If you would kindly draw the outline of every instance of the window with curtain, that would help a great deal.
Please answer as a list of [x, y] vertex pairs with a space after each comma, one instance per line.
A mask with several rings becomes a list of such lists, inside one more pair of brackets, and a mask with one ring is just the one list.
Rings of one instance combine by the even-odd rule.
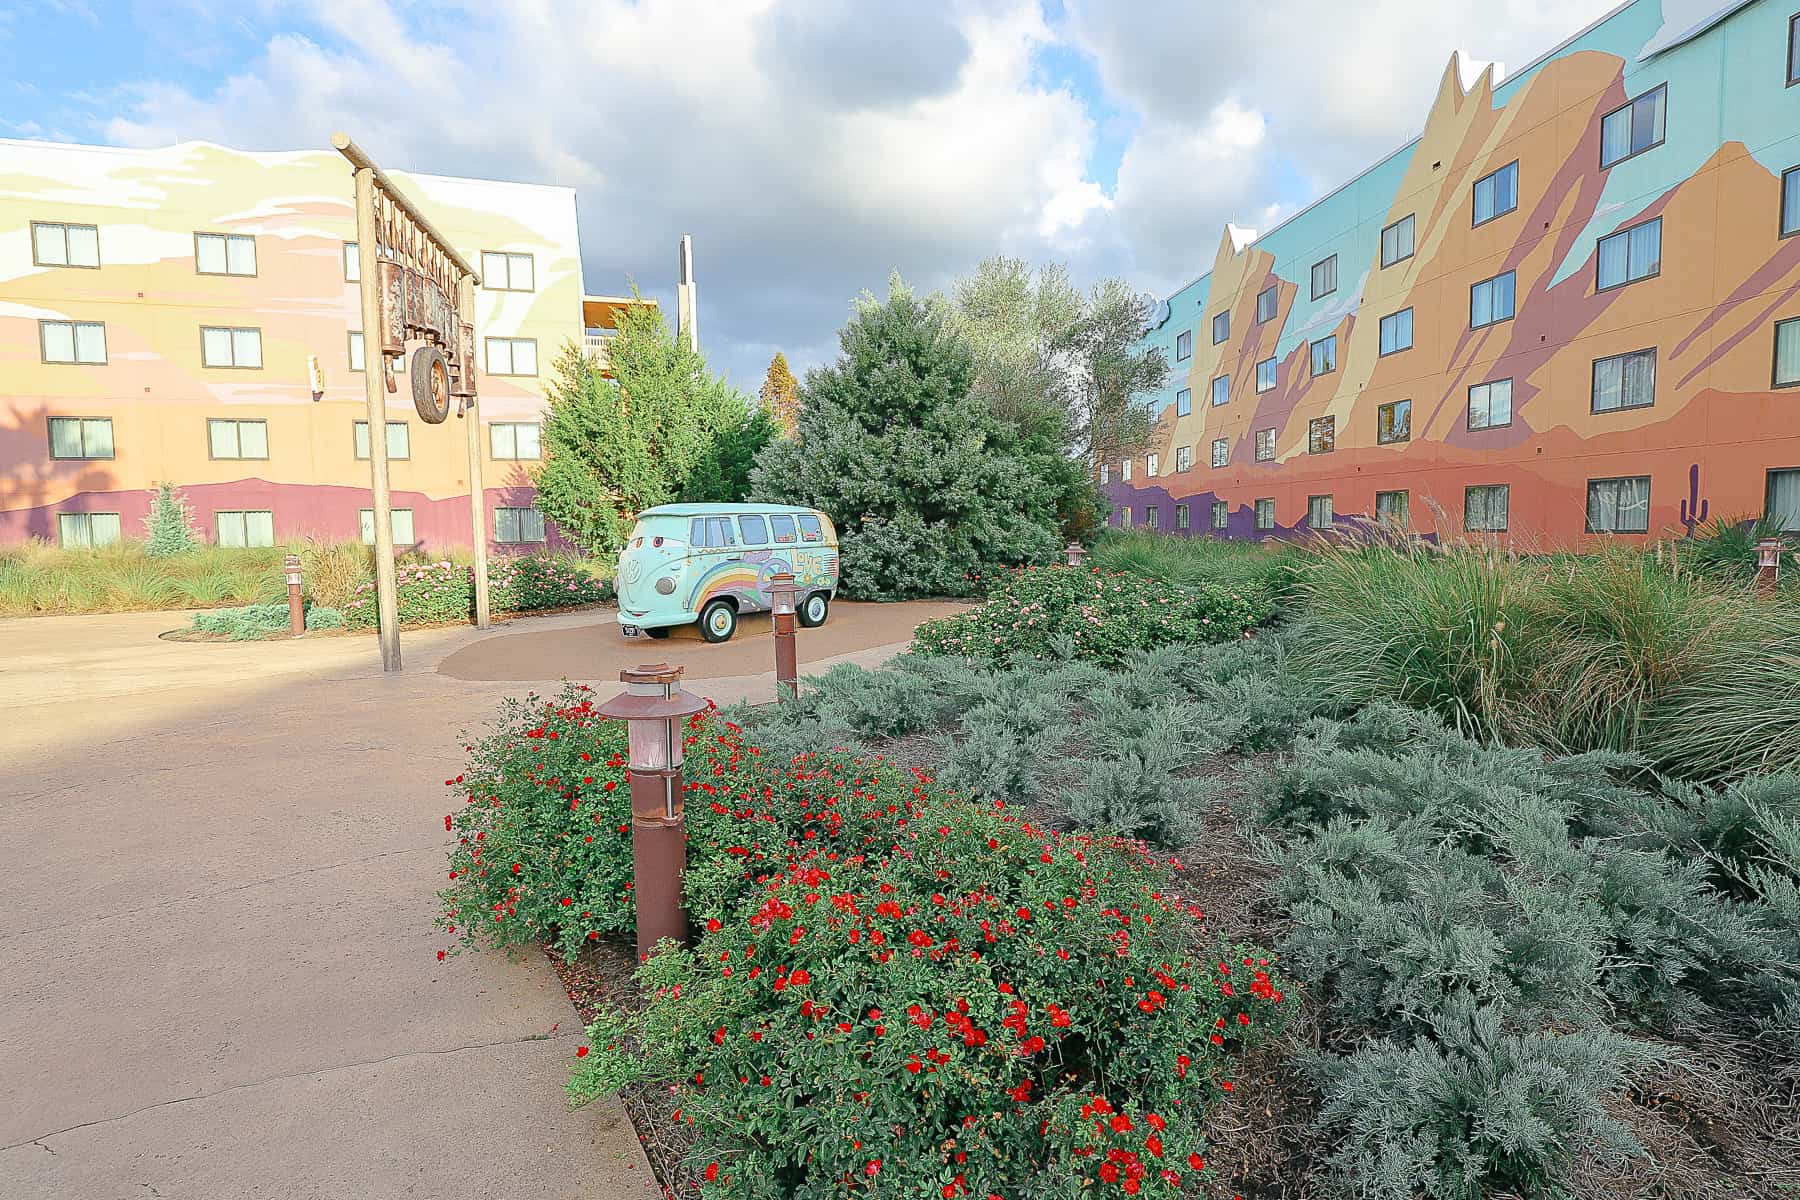
[[1479, 225], [1516, 209], [1518, 202], [1518, 161], [1516, 160], [1476, 181], [1473, 191], [1473, 225]]
[[1648, 531], [1650, 480], [1648, 476], [1590, 480], [1588, 486], [1586, 528], [1589, 533], [1643, 533]]
[[[404, 421], [388, 421], [387, 426], [387, 456], [390, 460], [410, 458], [410, 441], [408, 423]], [[353, 422], [354, 451], [356, 459], [365, 460], [371, 457], [368, 434], [368, 424], [365, 419]]]
[[1176, 410], [1177, 416], [1188, 416], [1191, 411], [1191, 389], [1183, 388], [1178, 391], [1176, 397]]
[[259, 328], [243, 327], [203, 327], [201, 328], [203, 365], [210, 368], [261, 369], [263, 365], [261, 332]]
[[1175, 352], [1177, 361], [1184, 361], [1190, 359], [1192, 354], [1192, 331], [1183, 331], [1177, 335]]
[[1785, 532], [1800, 532], [1800, 468], [1770, 470], [1767, 474], [1765, 516]]
[[1410, 307], [1381, 318], [1379, 326], [1379, 355], [1384, 356], [1413, 348], [1413, 324], [1414, 310]]
[[530, 507], [497, 507], [495, 511], [495, 542], [502, 544], [540, 543], [545, 541], [545, 528], [543, 515], [537, 509]]
[[1662, 221], [1659, 217], [1600, 239], [1597, 248], [1597, 289], [1604, 290], [1655, 276], [1660, 273], [1660, 256]]
[[1257, 461], [1273, 461], [1276, 454], [1276, 441], [1277, 431], [1275, 427], [1269, 427], [1255, 431], [1255, 457]]
[[1159, 527], [1159, 508], [1155, 506], [1146, 506], [1145, 511], [1146, 525], [1148, 528], [1155, 529]]
[[215, 511], [216, 544], [222, 547], [270, 547], [274, 545], [272, 511], [259, 510], [255, 511]]
[[1211, 392], [1211, 404], [1216, 407], [1227, 404], [1229, 400], [1230, 381], [1228, 376], [1219, 376], [1212, 381]]
[[1311, 269], [1311, 298], [1315, 301], [1337, 290], [1337, 256], [1334, 254], [1314, 264]]
[[1258, 394], [1265, 393], [1274, 389], [1277, 385], [1277, 360], [1274, 356], [1256, 363], [1255, 389]]
[[1211, 506], [1211, 527], [1216, 530], [1223, 530], [1228, 527], [1229, 509], [1227, 502], [1220, 500], [1213, 502]]
[[1185, 445], [1177, 448], [1176, 453], [1176, 469], [1178, 473], [1188, 471], [1191, 467], [1191, 447]]
[[1277, 287], [1273, 286], [1265, 289], [1258, 294], [1256, 306], [1256, 319], [1258, 323], [1264, 323], [1275, 318], [1278, 312], [1279, 296]]
[[199, 274], [255, 276], [257, 272], [256, 242], [254, 236], [196, 232], [194, 236], [196, 267]]
[[1217, 313], [1212, 320], [1212, 344], [1218, 344], [1227, 340], [1229, 336], [1230, 315], [1228, 311]]
[[[413, 510], [409, 508], [392, 508], [390, 512], [392, 540], [396, 546], [415, 546]], [[360, 509], [359, 514], [362, 541], [366, 545], [373, 545], [375, 541], [375, 527], [372, 509]]]
[[1393, 527], [1403, 529], [1409, 525], [1409, 492], [1405, 490], [1376, 492], [1376, 516], [1380, 522]]
[[1512, 379], [1504, 379], [1472, 386], [1469, 390], [1467, 428], [1472, 431], [1510, 425], [1512, 417]]
[[1154, 478], [1159, 474], [1159, 455], [1153, 452], [1146, 455], [1146, 473], [1147, 477]]
[[1255, 501], [1254, 514], [1255, 528], [1259, 530], [1273, 530], [1276, 525], [1276, 507], [1274, 498], [1260, 498]]
[[1326, 416], [1313, 419], [1309, 422], [1309, 453], [1320, 454], [1333, 452], [1335, 448], [1335, 416]]
[[1465, 488], [1465, 530], [1473, 532], [1503, 532], [1507, 530], [1509, 521], [1509, 485], [1479, 485]]
[[1223, 468], [1229, 464], [1229, 441], [1225, 438], [1213, 439], [1211, 446], [1211, 460], [1213, 468]]
[[1593, 364], [1591, 410], [1596, 413], [1653, 406], [1654, 400], [1657, 351], [1652, 348], [1595, 360]]
[[1662, 144], [1665, 136], [1666, 85], [1660, 85], [1603, 117], [1601, 125], [1601, 167], [1607, 167]]
[[1800, 385], [1800, 317], [1781, 321], [1776, 324], [1773, 385], [1778, 388]]
[[258, 419], [208, 419], [209, 456], [214, 459], [265, 459], [269, 458], [266, 420]]
[[1313, 529], [1330, 528], [1333, 523], [1333, 497], [1329, 495], [1317, 495], [1309, 497], [1308, 505], [1308, 523]]
[[63, 513], [58, 515], [58, 537], [60, 546], [74, 548], [90, 548], [115, 544], [121, 540], [121, 527], [119, 513]]
[[1410, 442], [1410, 420], [1411, 400], [1401, 400], [1378, 406], [1378, 443], [1383, 444]]
[[1515, 312], [1515, 272], [1509, 271], [1471, 286], [1470, 328], [1480, 328], [1511, 319]]
[[98, 268], [100, 264], [97, 226], [91, 225], [33, 221], [31, 227], [34, 265], [89, 268]]
[[108, 418], [50, 417], [48, 421], [50, 440], [50, 457], [54, 459], [110, 459], [115, 457], [112, 419]]
[[1324, 338], [1314, 340], [1311, 344], [1311, 374], [1315, 377], [1335, 371], [1337, 364], [1337, 342], [1336, 335], [1331, 335]]
[[1190, 509], [1187, 503], [1176, 504], [1176, 526], [1178, 530], [1188, 530], [1190, 526]]
[[1408, 215], [1385, 227], [1381, 233], [1381, 265], [1384, 269], [1412, 257], [1414, 253], [1414, 213]]
[[541, 427], [540, 423], [516, 422], [495, 422], [490, 425], [490, 442], [491, 456], [496, 460], [539, 460], [541, 456]]
[[1800, 233], [1800, 167], [1792, 167], [1783, 172], [1780, 229], [1781, 236], [1786, 237]]
[[104, 365], [107, 361], [105, 324], [101, 322], [77, 322], [53, 320], [39, 320], [41, 358], [47, 364], [62, 364]]

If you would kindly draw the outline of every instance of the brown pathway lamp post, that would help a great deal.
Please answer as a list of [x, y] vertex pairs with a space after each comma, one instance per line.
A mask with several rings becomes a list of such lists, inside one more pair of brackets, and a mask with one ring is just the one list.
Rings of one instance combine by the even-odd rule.
[[1781, 538], [1763, 538], [1757, 543], [1758, 557], [1757, 589], [1764, 594], [1772, 594], [1775, 590], [1778, 582], [1781, 556], [1785, 546]]
[[795, 640], [796, 614], [796, 597], [800, 588], [791, 572], [780, 572], [772, 575], [764, 590], [770, 598], [774, 635], [776, 696], [778, 701], [797, 699], [797, 652]]
[[1083, 565], [1087, 553], [1079, 542], [1071, 541], [1066, 548], [1067, 565], [1078, 569]]
[[296, 637], [301, 636], [305, 630], [302, 596], [302, 575], [301, 560], [298, 554], [286, 554], [284, 562], [284, 567], [288, 592], [288, 603], [291, 634]]
[[678, 687], [683, 668], [654, 663], [619, 672], [626, 690], [598, 707], [602, 715], [628, 721], [628, 782], [632, 813], [633, 876], [637, 918], [637, 952], [641, 961], [665, 938], [685, 941], [687, 931], [682, 902], [682, 878], [685, 866], [684, 794], [682, 781], [683, 743], [688, 718], [705, 709], [708, 702]]

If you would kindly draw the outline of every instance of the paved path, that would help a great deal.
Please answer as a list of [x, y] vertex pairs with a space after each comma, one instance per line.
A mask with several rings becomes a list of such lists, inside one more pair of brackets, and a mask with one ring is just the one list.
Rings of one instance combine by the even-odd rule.
[[[561, 1091], [580, 1025], [547, 962], [485, 954], [436, 962], [444, 938], [431, 925], [446, 855], [444, 780], [458, 771], [461, 729], [483, 724], [501, 696], [566, 675], [608, 689], [622, 664], [664, 658], [686, 663], [693, 689], [722, 701], [772, 695], [767, 637], [719, 647], [681, 641], [625, 642], [606, 611], [518, 622], [481, 635], [462, 628], [403, 634], [406, 672], [384, 678], [368, 636], [248, 645], [162, 642], [154, 635], [185, 620], [172, 613], [0, 621], [0, 1198], [422, 1197], [653, 1197], [657, 1191], [630, 1125], [615, 1103], [568, 1113]], [[885, 661], [938, 605], [839, 606], [824, 630], [802, 632], [806, 670], [845, 658]]]

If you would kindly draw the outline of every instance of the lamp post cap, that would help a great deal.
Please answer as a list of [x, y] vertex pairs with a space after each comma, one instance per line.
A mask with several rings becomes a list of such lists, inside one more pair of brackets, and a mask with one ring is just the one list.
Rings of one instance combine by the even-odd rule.
[[301, 560], [299, 555], [294, 553], [285, 554], [284, 566], [291, 568], [298, 568], [301, 564]]
[[673, 684], [679, 681], [684, 671], [684, 667], [671, 665], [664, 663], [657, 663], [622, 669], [619, 674], [620, 681], [626, 683], [664, 683]]

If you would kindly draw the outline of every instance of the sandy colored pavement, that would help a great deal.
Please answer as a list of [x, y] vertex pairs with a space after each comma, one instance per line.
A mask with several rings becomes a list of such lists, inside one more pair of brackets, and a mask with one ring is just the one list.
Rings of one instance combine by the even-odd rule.
[[[406, 671], [383, 677], [372, 637], [341, 637], [258, 644], [166, 642], [155, 636], [186, 621], [171, 613], [0, 621], [0, 1137], [0, 1197], [117, 1198], [654, 1197], [658, 1192], [632, 1130], [615, 1101], [569, 1113], [561, 1089], [580, 1034], [578, 1019], [544, 959], [483, 954], [436, 962], [446, 939], [431, 926], [448, 846], [443, 780], [458, 772], [462, 729], [481, 727], [501, 697], [566, 675], [611, 690], [621, 666], [662, 659], [686, 664], [692, 688], [721, 701], [772, 696], [770, 639], [746, 628], [734, 644], [623, 639], [607, 610], [496, 626], [403, 634]], [[847, 660], [881, 662], [903, 647], [915, 622], [953, 605], [839, 605], [823, 629], [800, 631], [803, 672]]]

